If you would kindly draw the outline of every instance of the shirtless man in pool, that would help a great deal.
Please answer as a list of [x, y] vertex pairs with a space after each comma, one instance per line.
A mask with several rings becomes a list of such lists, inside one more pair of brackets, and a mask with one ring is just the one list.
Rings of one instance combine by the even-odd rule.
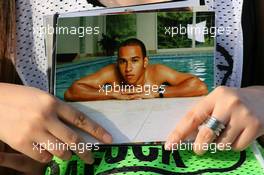
[[[74, 82], [64, 95], [65, 100], [70, 101], [85, 101], [96, 100], [119, 99], [123, 100], [140, 99], [145, 99], [161, 97], [188, 97], [205, 95], [208, 93], [207, 86], [197, 77], [190, 74], [178, 72], [166, 66], [160, 64], [148, 65], [149, 60], [146, 54], [146, 48], [143, 42], [137, 39], [128, 39], [119, 46], [118, 53], [117, 64], [111, 64], [94, 73]], [[167, 83], [167, 87], [163, 85]]]

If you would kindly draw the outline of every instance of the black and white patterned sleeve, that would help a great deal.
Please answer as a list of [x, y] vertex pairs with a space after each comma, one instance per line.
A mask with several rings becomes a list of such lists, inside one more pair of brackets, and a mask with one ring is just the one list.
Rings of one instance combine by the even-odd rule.
[[67, 12], [78, 11], [90, 9], [93, 7], [90, 3], [89, 5], [86, 0], [16, 0], [17, 12], [17, 55], [16, 68], [24, 84], [30, 86], [39, 88], [46, 91], [48, 90], [48, 79], [47, 74], [48, 62], [45, 54], [44, 35], [41, 31], [43, 28], [43, 17], [46, 15], [52, 15], [58, 12], [60, 13]]
[[215, 55], [216, 57], [215, 64], [216, 82], [215, 80], [216, 85], [227, 85], [233, 87], [240, 87], [242, 78], [243, 58], [243, 35], [241, 22], [242, 8], [243, 4], [243, 0], [204, 0], [209, 9], [214, 10], [216, 14], [216, 26], [221, 27], [228, 28], [231, 32], [227, 35], [217, 35], [216, 47], [216, 51]]

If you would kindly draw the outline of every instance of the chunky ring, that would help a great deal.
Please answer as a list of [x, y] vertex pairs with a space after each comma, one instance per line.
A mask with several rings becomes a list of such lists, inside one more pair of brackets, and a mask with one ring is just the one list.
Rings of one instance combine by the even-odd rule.
[[211, 129], [217, 137], [218, 137], [223, 129], [225, 129], [225, 125], [216, 119], [216, 118], [212, 116], [204, 122], [202, 126], [205, 126]]

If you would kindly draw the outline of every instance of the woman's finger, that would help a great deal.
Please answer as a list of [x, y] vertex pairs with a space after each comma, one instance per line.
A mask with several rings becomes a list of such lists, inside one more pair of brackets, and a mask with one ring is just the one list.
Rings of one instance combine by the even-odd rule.
[[61, 101], [60, 101], [57, 109], [58, 114], [60, 117], [60, 118], [73, 125], [79, 128], [88, 133], [97, 139], [104, 142], [105, 143], [112, 143], [112, 138], [110, 134], [103, 128], [98, 124], [92, 120], [88, 118], [85, 114], [75, 109], [69, 105], [66, 104]]
[[94, 161], [91, 153], [86, 146], [83, 146], [85, 143], [84, 139], [75, 132], [70, 128], [63, 123], [58, 119], [57, 119], [49, 125], [48, 130], [49, 128], [49, 132], [66, 144], [63, 145], [68, 145], [79, 157], [87, 163], [90, 164]]
[[177, 124], [175, 129], [169, 136], [165, 144], [165, 149], [167, 150], [171, 150], [174, 144], [178, 144], [180, 141], [185, 139], [194, 132], [197, 131], [198, 127], [210, 116], [214, 108], [215, 102], [215, 97], [214, 93], [211, 93], [197, 104], [190, 112], [188, 112], [186, 116], [182, 118], [178, 124]]
[[199, 130], [199, 131], [195, 140], [193, 150], [197, 155], [201, 155], [205, 153], [207, 150], [208, 152], [207, 147], [208, 149], [210, 148], [209, 144], [212, 143], [215, 138], [215, 135], [213, 131], [209, 128], [205, 126], [202, 126]]
[[[51, 153], [51, 154], [56, 156], [64, 160], [68, 160], [70, 159], [72, 154], [71, 153], [68, 148], [66, 144], [60, 141], [61, 140], [55, 137], [51, 134], [48, 132], [44, 132], [36, 138], [36, 142], [43, 148], [47, 151]], [[60, 132], [63, 133], [64, 131]]]
[[45, 165], [35, 161], [32, 159], [24, 155], [15, 153], [7, 153], [1, 152], [0, 155], [0, 166], [10, 168], [23, 173], [36, 174], [43, 174]]
[[43, 163], [47, 163], [51, 161], [53, 157], [52, 154], [51, 154], [43, 148], [42, 148], [36, 143], [32, 141], [32, 143], [22, 143], [18, 145], [23, 145], [21, 149], [18, 149], [16, 150], [22, 153], [39, 162]]
[[242, 125], [238, 125], [238, 121], [231, 117], [231, 120], [227, 125], [225, 129], [217, 139], [216, 142], [220, 147], [217, 149], [224, 150], [228, 147], [232, 145], [233, 143], [239, 136], [243, 131], [244, 129]]
[[258, 137], [259, 137], [259, 130], [257, 129], [261, 128], [257, 126], [259, 124], [256, 124], [256, 126], [254, 124], [252, 125], [250, 126], [252, 127], [247, 127], [234, 142], [232, 145], [232, 148], [237, 151], [241, 151], [247, 148], [250, 144], [254, 140]]
[[[216, 135], [212, 129], [204, 125], [202, 125], [199, 130], [198, 135], [197, 133], [196, 139], [194, 145], [197, 147], [194, 147], [194, 152], [199, 155], [200, 155], [204, 154], [207, 150], [203, 148], [209, 148], [209, 145], [216, 139]], [[213, 117], [226, 126], [227, 123], [229, 122], [230, 116], [231, 115], [228, 109], [225, 109], [221, 102], [216, 105], [215, 106], [213, 111], [212, 114]]]

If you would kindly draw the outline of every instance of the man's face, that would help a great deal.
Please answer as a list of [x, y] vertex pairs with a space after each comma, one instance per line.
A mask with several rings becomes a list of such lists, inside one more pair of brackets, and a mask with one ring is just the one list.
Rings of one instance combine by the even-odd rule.
[[119, 51], [119, 57], [117, 61], [117, 64], [122, 77], [126, 82], [127, 83], [131, 85], [136, 85], [145, 72], [145, 68], [146, 68], [148, 63], [148, 59], [146, 56], [144, 59], [140, 46], [134, 45], [130, 46], [125, 46], [120, 48]]
[[107, 7], [113, 7], [126, 6], [137, 5], [141, 4], [154, 3], [165, 2], [170, 1], [172, 0], [99, 0], [101, 3]]

